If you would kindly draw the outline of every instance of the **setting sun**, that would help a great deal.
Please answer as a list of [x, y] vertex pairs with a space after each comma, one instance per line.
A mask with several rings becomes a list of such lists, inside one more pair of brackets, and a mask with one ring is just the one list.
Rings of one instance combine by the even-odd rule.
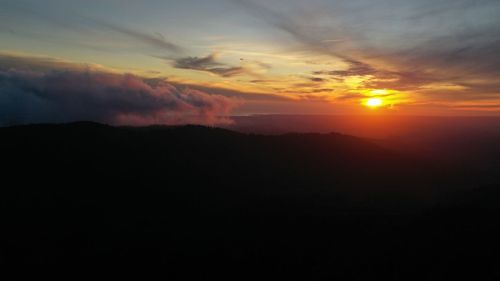
[[383, 102], [382, 99], [378, 98], [371, 98], [367, 100], [365, 104], [366, 106], [374, 108], [382, 106]]

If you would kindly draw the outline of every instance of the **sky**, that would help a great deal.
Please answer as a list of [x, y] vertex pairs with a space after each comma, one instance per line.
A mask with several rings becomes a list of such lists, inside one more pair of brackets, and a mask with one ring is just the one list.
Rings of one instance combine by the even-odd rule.
[[0, 0], [0, 124], [77, 121], [83, 119], [117, 124], [186, 123], [214, 124], [232, 122], [228, 116], [255, 114], [374, 114], [437, 115], [500, 115], [500, 1], [496, 0], [255, 0], [145, 0], [141, 1], [123, 0]]

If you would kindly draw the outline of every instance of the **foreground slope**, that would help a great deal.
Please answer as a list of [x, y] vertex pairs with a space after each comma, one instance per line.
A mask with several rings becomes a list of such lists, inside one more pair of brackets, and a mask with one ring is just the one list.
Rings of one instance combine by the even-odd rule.
[[[3, 224], [1, 262], [12, 267], [41, 266], [45, 269], [74, 268], [72, 279], [85, 278], [81, 268], [113, 268], [118, 276], [161, 274], [161, 279], [233, 279], [252, 280], [266, 276], [283, 279], [325, 279], [338, 278], [363, 280], [381, 278], [404, 280], [424, 278], [432, 280], [474, 272], [477, 268], [493, 276], [497, 272], [489, 267], [488, 260], [473, 265], [473, 270], [458, 273], [454, 267], [463, 264], [472, 253], [481, 261], [476, 243], [496, 250], [495, 203], [482, 207], [484, 197], [496, 203], [495, 186], [485, 190], [489, 195], [471, 202], [468, 190], [447, 196], [451, 187], [461, 188], [453, 171], [398, 154], [361, 139], [337, 134], [292, 134], [277, 136], [244, 135], [221, 129], [193, 126], [177, 127], [119, 128], [83, 122], [66, 125], [36, 125], [0, 129], [0, 150], [4, 164], [1, 197]], [[452, 244], [446, 241], [452, 235]]]

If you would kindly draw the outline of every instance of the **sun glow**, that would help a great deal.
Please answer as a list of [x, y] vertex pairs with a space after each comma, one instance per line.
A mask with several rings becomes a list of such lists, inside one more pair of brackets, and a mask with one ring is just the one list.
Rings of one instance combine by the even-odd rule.
[[365, 105], [369, 107], [374, 108], [379, 107], [383, 105], [383, 100], [380, 98], [370, 98], [366, 100]]
[[386, 95], [390, 93], [387, 90], [383, 89], [378, 89], [376, 90], [372, 90], [371, 93], [373, 95]]

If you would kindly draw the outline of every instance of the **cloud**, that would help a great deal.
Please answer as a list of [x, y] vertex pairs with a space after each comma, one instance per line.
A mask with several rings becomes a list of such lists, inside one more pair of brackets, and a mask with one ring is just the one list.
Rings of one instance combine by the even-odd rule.
[[[180, 69], [192, 70], [206, 72], [219, 76], [224, 77], [232, 77], [242, 75], [260, 76], [249, 68], [241, 66], [231, 66], [217, 61], [217, 53], [213, 53], [209, 55], [204, 57], [197, 57], [193, 56], [187, 57], [176, 58], [156, 56], [156, 57], [164, 60], [172, 64], [173, 67]], [[263, 67], [264, 64], [256, 66]], [[270, 67], [266, 65], [267, 68]]]
[[311, 80], [310, 81], [319, 83], [327, 81], [323, 78], [317, 77], [311, 77], [307, 79]]
[[500, 109], [500, 104], [472, 104], [470, 105], [459, 105], [453, 106], [453, 108], [464, 109]]
[[378, 71], [376, 69], [369, 65], [358, 61], [352, 60], [348, 60], [349, 67], [345, 70], [323, 71], [316, 71], [312, 73], [315, 75], [327, 75], [332, 76], [335, 78], [342, 78], [340, 79], [346, 78], [352, 76], [362, 76], [373, 75], [377, 74]]
[[392, 93], [382, 94], [372, 95], [368, 94], [358, 93], [346, 93], [348, 94], [343, 94], [336, 97], [335, 99], [338, 100], [342, 101], [353, 100], [359, 100], [371, 97], [384, 98], [396, 96], [397, 95]]
[[152, 34], [147, 33], [137, 30], [125, 27], [121, 25], [117, 25], [105, 22], [99, 21], [94, 21], [98, 25], [105, 28], [121, 34], [144, 43], [145, 44], [165, 50], [176, 53], [180, 53], [184, 51], [182, 47], [177, 44], [167, 41], [164, 36], [160, 33], [156, 32]]
[[205, 92], [208, 92], [212, 94], [219, 95], [227, 97], [241, 99], [247, 101], [253, 100], [254, 101], [289, 101], [294, 100], [288, 97], [280, 95], [275, 94], [263, 93], [251, 92], [245, 91], [245, 92], [232, 89], [223, 88], [211, 86], [198, 85], [194, 84], [179, 83], [171, 82], [171, 84], [177, 87], [194, 89]]
[[[188, 123], [203, 124], [216, 124], [230, 122], [226, 116], [242, 102], [238, 99], [217, 95], [209, 94], [199, 90], [178, 87], [166, 82], [158, 82], [153, 85], [144, 78], [130, 74], [118, 74], [76, 65], [70, 68], [60, 68], [60, 64], [54, 63], [53, 69], [45, 60], [43, 68], [38, 67], [30, 68], [29, 58], [23, 58], [23, 64], [19, 64], [15, 67], [0, 65], [0, 124], [15, 124], [49, 122], [67, 122], [83, 120], [87, 120], [115, 124], [131, 124], [135, 125], [154, 124], [184, 124]], [[31, 58], [33, 66], [39, 64], [38, 58]]]
[[[102, 51], [116, 51], [116, 47], [125, 48], [124, 46], [136, 44], [144, 45], [157, 50], [165, 51], [169, 53], [176, 54], [184, 52], [184, 48], [177, 43], [166, 40], [165, 36], [158, 32], [147, 32], [128, 27], [123, 24], [117, 24], [106, 21], [85, 16], [70, 9], [63, 12], [65, 13], [58, 12], [49, 5], [42, 4], [38, 7], [31, 4], [27, 5], [24, 1], [18, 1], [15, 3], [9, 3], [6, 8], [13, 14], [17, 14], [19, 18], [24, 18], [36, 20], [38, 25], [49, 24], [51, 33], [43, 34], [39, 33], [38, 28], [32, 28], [26, 29], [21, 25], [11, 25], [11, 23], [3, 23], [0, 17], [0, 26], [5, 25], [9, 27], [13, 33], [23, 36], [32, 37], [38, 40], [51, 41], [60, 44], [67, 44], [94, 49]], [[97, 35], [104, 35], [115, 40], [123, 40], [129, 41], [127, 45], [121, 44], [110, 46], [109, 42], [101, 45], [102, 37], [94, 37]], [[68, 37], [68, 33], [77, 34], [86, 41], [75, 40], [73, 36]]]
[[223, 64], [216, 61], [216, 54], [211, 54], [205, 57], [187, 57], [181, 58], [174, 60], [173, 67], [181, 69], [188, 69], [207, 72], [220, 76], [225, 77], [230, 77], [245, 74], [249, 71], [242, 67], [234, 67]]
[[341, 95], [336, 97], [336, 100], [342, 100], [340, 101], [349, 100], [359, 100], [367, 97], [366, 95], [359, 93], [349, 93], [351, 94], [347, 94]]
[[[467, 96], [468, 100], [481, 99], [485, 92], [500, 99], [500, 91], [498, 87], [498, 78], [500, 74], [500, 20], [497, 15], [500, 10], [500, 2], [493, 0], [470, 1], [466, 0], [379, 1], [375, 3], [367, 0], [349, 1], [336, 1], [322, 7], [304, 4], [300, 12], [297, 5], [283, 6], [271, 1], [243, 0], [232, 0], [251, 14], [278, 30], [289, 35], [301, 46], [302, 50], [341, 59], [349, 66], [345, 69], [317, 71], [312, 73], [320, 78], [324, 76], [340, 81], [353, 76], [364, 76], [363, 88], [385, 88], [412, 92], [418, 95], [435, 84], [444, 83], [465, 86], [462, 97]], [[436, 100], [441, 100], [442, 91], [436, 95]], [[426, 100], [434, 100], [433, 96], [427, 95]], [[449, 96], [456, 95], [458, 91], [453, 91]]]
[[285, 12], [273, 9], [259, 1], [249, 0], [232, 0], [232, 2], [243, 8], [251, 14], [268, 24], [292, 37], [296, 42], [300, 43], [305, 50], [336, 57], [342, 59], [349, 61], [356, 61], [350, 56], [342, 50], [343, 46], [350, 41], [348, 38], [354, 35], [352, 34], [348, 36], [340, 29], [334, 28], [328, 25], [317, 24], [316, 19], [319, 15], [317, 10], [312, 13], [304, 13], [294, 14], [289, 11]]

